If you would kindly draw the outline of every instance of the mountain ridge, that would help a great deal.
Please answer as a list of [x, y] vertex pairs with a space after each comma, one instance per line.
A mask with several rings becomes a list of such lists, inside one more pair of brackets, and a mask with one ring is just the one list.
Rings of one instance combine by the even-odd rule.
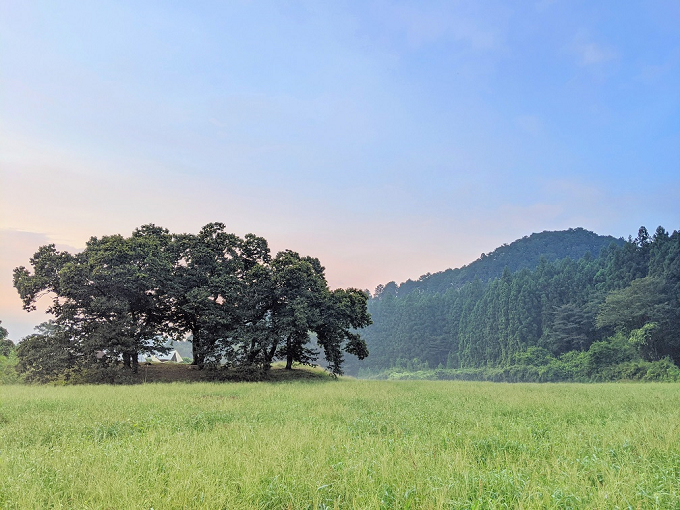
[[509, 244], [505, 243], [489, 253], [484, 253], [476, 260], [459, 268], [451, 268], [437, 272], [424, 274], [417, 280], [409, 279], [398, 285], [393, 281], [377, 287], [372, 298], [377, 299], [387, 295], [402, 296], [415, 292], [423, 292], [437, 294], [444, 293], [452, 287], [459, 288], [477, 278], [483, 281], [501, 277], [506, 267], [512, 272], [535, 268], [543, 257], [549, 262], [566, 258], [577, 260], [589, 253], [593, 257], [598, 257], [602, 249], [606, 248], [613, 243], [620, 246], [626, 243], [624, 239], [606, 235], [600, 235], [580, 227], [563, 230], [533, 233], [516, 240]]
[[[680, 231], [668, 232], [660, 225], [653, 234], [641, 226], [636, 238], [620, 239], [598, 235], [581, 228], [535, 234], [501, 247], [460, 269], [425, 275], [418, 280], [384, 286], [367, 304], [374, 323], [362, 332], [371, 355], [363, 361], [348, 359], [347, 372], [353, 375], [370, 376], [392, 370], [511, 370], [510, 380], [605, 380], [642, 377], [652, 367], [643, 364], [661, 362], [665, 357], [680, 367]], [[630, 373], [639, 369], [640, 377]]]

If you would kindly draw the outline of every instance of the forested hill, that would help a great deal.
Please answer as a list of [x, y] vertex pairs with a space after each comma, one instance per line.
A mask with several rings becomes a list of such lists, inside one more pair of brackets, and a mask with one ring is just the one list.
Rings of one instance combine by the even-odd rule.
[[652, 236], [643, 226], [635, 239], [624, 242], [598, 236], [582, 229], [536, 234], [501, 248], [463, 268], [423, 277], [421, 281], [383, 287], [367, 304], [374, 323], [362, 333], [371, 355], [362, 362], [348, 359], [347, 370], [351, 374], [370, 376], [396, 370], [415, 372], [426, 370], [441, 371], [442, 377], [492, 370], [503, 374], [494, 380], [607, 380], [619, 378], [665, 377], [658, 374], [680, 362], [680, 231], [669, 234], [660, 226]]
[[409, 280], [397, 286], [395, 282], [377, 286], [375, 298], [385, 294], [405, 296], [413, 291], [435, 293], [442, 293], [451, 288], [459, 288], [477, 278], [483, 281], [500, 277], [506, 267], [512, 272], [537, 267], [541, 258], [545, 258], [548, 262], [568, 258], [576, 261], [589, 253], [594, 257], [598, 257], [602, 249], [614, 243], [620, 246], [624, 244], [624, 240], [608, 236], [602, 236], [579, 227], [561, 231], [547, 231], [532, 234], [509, 244], [505, 244], [490, 253], [481, 255], [479, 259], [463, 267], [421, 276], [417, 281]]

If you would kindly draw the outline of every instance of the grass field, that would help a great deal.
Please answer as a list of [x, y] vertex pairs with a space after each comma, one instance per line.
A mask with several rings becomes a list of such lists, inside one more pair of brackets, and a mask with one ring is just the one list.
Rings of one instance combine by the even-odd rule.
[[0, 386], [0, 508], [607, 508], [680, 508], [680, 384], [504, 384], [463, 382], [318, 380], [281, 383], [179, 383], [126, 386]]

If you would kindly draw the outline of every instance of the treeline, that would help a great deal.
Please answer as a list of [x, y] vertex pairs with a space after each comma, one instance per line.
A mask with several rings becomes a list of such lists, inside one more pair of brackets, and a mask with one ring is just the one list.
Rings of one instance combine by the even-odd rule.
[[481, 254], [480, 258], [473, 262], [460, 268], [425, 274], [415, 281], [410, 279], [398, 285], [394, 282], [390, 282], [385, 285], [379, 285], [376, 291], [377, 295], [386, 293], [403, 297], [411, 292], [424, 293], [443, 293], [452, 288], [458, 288], [477, 279], [484, 282], [501, 276], [506, 268], [514, 273], [522, 269], [534, 269], [542, 259], [550, 262], [566, 258], [577, 260], [588, 254], [596, 255], [613, 243], [619, 246], [624, 245], [624, 240], [608, 236], [602, 236], [581, 228], [573, 228], [565, 231], [547, 231], [532, 234], [509, 244], [504, 244], [491, 252]]
[[365, 342], [355, 330], [370, 325], [366, 293], [353, 288], [329, 290], [320, 261], [288, 250], [271, 257], [266, 239], [249, 234], [243, 238], [227, 232], [222, 223], [210, 223], [197, 234], [172, 234], [161, 227], [146, 225], [136, 229], [130, 237], [116, 235], [90, 239], [82, 252], [75, 254], [58, 251], [54, 245], [41, 246], [30, 262], [32, 268], [19, 267], [14, 270], [14, 283], [26, 310], [34, 310], [38, 299], [47, 294], [51, 299], [49, 310], [54, 320], [39, 327], [36, 333], [24, 339], [17, 348], [18, 368], [28, 380], [45, 381], [57, 379], [82, 378], [82, 373], [97, 374], [108, 373], [119, 365], [136, 372], [140, 354], [152, 351], [164, 352], [168, 338], [181, 339], [192, 336], [194, 363], [200, 367], [223, 367], [268, 370], [274, 360], [283, 359], [290, 369], [294, 363], [314, 363], [319, 353], [308, 345], [312, 331], [332, 374], [342, 374], [345, 352], [364, 359], [368, 353]]
[[477, 278], [459, 287], [451, 287], [444, 292], [386, 292], [384, 286], [368, 305], [374, 323], [364, 334], [372, 356], [364, 362], [352, 362], [352, 372], [364, 376], [383, 376], [440, 370], [439, 375], [427, 374], [428, 378], [472, 378], [498, 380], [598, 380], [622, 378], [642, 379], [660, 368], [663, 359], [672, 366], [680, 362], [680, 232], [669, 234], [660, 226], [652, 236], [643, 226], [636, 237], [624, 243], [610, 243], [596, 258], [588, 254], [577, 260], [566, 258], [550, 262], [543, 257], [534, 269], [523, 269], [513, 272], [506, 268], [502, 275], [487, 282]]

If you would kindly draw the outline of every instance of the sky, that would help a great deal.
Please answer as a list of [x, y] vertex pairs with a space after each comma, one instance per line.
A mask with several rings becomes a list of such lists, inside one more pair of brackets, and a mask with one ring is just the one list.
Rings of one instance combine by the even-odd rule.
[[208, 222], [220, 221], [239, 236], [251, 232], [267, 238], [273, 251], [289, 249], [320, 258], [331, 286], [367, 289], [470, 263], [481, 255], [533, 232], [581, 227], [606, 235], [634, 238], [640, 225], [680, 230], [680, 5], [677, 0], [619, 1], [540, 0], [524, 1], [239, 1], [60, 1], [4, 0], [0, 5], [0, 321], [16, 341], [47, 318], [41, 311], [26, 313], [12, 284], [12, 268], [26, 265], [39, 246], [52, 243], [71, 253], [83, 249], [90, 236], [129, 234], [137, 227], [151, 222], [175, 232], [196, 232]]

